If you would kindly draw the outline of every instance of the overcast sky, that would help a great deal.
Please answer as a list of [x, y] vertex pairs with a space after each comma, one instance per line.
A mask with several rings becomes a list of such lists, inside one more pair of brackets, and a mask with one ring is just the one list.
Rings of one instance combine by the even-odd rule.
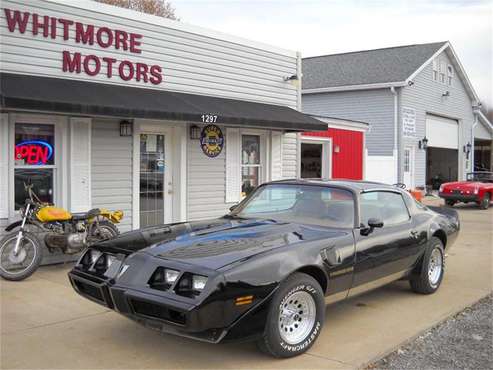
[[438, 0], [434, 1], [412, 0], [407, 1], [389, 0], [369, 1], [355, 0], [171, 0], [181, 21], [289, 49], [301, 51], [303, 56], [310, 56], [402, 45], [450, 40], [467, 73], [482, 101], [493, 108], [493, 0]]

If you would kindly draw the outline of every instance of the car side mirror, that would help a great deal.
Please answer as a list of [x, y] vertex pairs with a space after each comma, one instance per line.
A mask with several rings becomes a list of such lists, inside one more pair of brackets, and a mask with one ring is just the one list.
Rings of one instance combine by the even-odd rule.
[[375, 218], [370, 218], [368, 221], [368, 227], [363, 227], [360, 232], [362, 236], [363, 235], [366, 236], [370, 234], [374, 231], [375, 228], [381, 228], [384, 226], [384, 222], [382, 220]]
[[235, 204], [229, 208], [229, 212], [230, 210], [231, 212], [235, 210], [238, 206], [240, 204]]

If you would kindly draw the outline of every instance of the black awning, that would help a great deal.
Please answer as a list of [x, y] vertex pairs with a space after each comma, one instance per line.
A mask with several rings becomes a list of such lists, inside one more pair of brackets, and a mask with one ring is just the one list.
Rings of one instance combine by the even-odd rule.
[[28, 110], [45, 111], [69, 114], [126, 117], [130, 118], [161, 119], [194, 122], [201, 122], [204, 114], [218, 115], [217, 123], [255, 127], [274, 128], [297, 131], [315, 131], [328, 129], [326, 124], [288, 107], [206, 96], [165, 91], [72, 80], [68, 79], [1, 73], [0, 78], [1, 87], [0, 94], [2, 108]]

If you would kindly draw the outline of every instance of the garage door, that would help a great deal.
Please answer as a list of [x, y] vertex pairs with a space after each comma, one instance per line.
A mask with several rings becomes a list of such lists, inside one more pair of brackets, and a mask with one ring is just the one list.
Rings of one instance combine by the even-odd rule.
[[454, 120], [437, 116], [427, 115], [426, 118], [426, 137], [428, 140], [428, 146], [431, 147], [443, 148], [452, 149], [458, 149], [459, 143], [459, 137], [458, 122]]

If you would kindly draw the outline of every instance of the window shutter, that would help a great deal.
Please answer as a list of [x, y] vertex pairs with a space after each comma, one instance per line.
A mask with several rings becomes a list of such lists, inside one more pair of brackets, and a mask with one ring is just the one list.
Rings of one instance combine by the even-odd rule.
[[240, 165], [240, 133], [238, 128], [226, 128], [226, 140], [225, 144], [226, 148], [226, 190], [225, 199], [226, 203], [238, 202], [240, 199], [241, 186]]
[[91, 118], [70, 118], [70, 171], [71, 175], [70, 188], [70, 208], [71, 212], [84, 212], [91, 208]]
[[8, 113], [1, 113], [0, 116], [0, 218], [8, 218], [9, 210], [9, 204], [8, 197], [9, 193], [8, 188], [8, 182], [9, 178], [8, 173], [9, 156], [8, 133], [9, 132], [8, 127]]
[[282, 179], [282, 132], [272, 131], [271, 134], [271, 180], [273, 181]]

